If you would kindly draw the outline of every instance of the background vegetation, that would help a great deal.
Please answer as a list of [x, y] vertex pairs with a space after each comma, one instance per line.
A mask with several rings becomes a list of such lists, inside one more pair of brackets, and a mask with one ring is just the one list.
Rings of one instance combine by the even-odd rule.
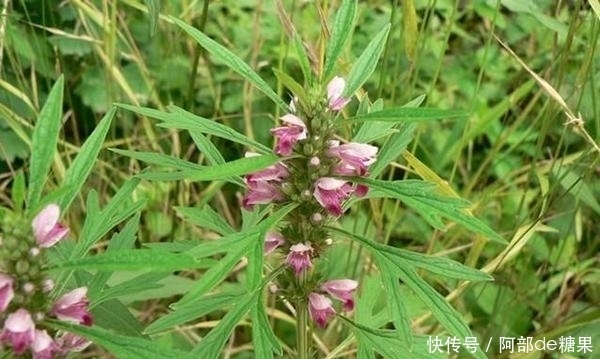
[[[448, 296], [479, 337], [522, 336], [554, 338], [564, 335], [592, 337], [596, 356], [600, 351], [600, 202], [600, 153], [593, 140], [600, 138], [600, 60], [597, 54], [600, 29], [600, 4], [595, 0], [554, 1], [488, 0], [477, 1], [425, 0], [372, 1], [359, 1], [358, 26], [338, 73], [346, 73], [350, 63], [387, 21], [393, 23], [384, 54], [375, 73], [359, 95], [383, 99], [386, 106], [401, 105], [419, 97], [428, 107], [467, 110], [469, 117], [420, 125], [407, 153], [399, 153], [393, 169], [384, 174], [391, 178], [422, 178], [439, 183], [446, 194], [463, 196], [474, 204], [470, 210], [510, 242], [508, 246], [491, 243], [451, 224], [445, 232], [433, 230], [421, 217], [392, 200], [353, 214], [344, 225], [358, 233], [374, 233], [383, 241], [422, 252], [448, 257], [493, 274], [496, 281], [464, 287], [450, 280], [431, 279], [441, 293]], [[293, 23], [317, 61], [328, 32], [327, 25], [339, 1], [183, 0], [160, 2], [160, 18], [150, 17], [147, 6], [157, 3], [138, 0], [50, 1], [4, 0], [0, 31], [0, 204], [10, 206], [12, 180], [18, 171], [26, 171], [32, 125], [52, 85], [61, 73], [65, 74], [64, 127], [48, 187], [63, 180], [65, 169], [89, 134], [114, 102], [164, 109], [169, 103], [228, 125], [265, 144], [271, 145], [269, 131], [278, 116], [275, 106], [234, 73], [214, 60], [164, 16], [173, 15], [202, 30], [244, 59], [286, 99], [289, 95], [273, 73], [274, 68], [300, 80], [301, 72], [288, 36]], [[135, 195], [146, 200], [139, 243], [178, 242], [212, 235], [181, 219], [177, 206], [199, 206], [208, 203], [235, 228], [240, 227], [239, 189], [218, 183], [178, 182], [159, 183], [142, 182]], [[119, 109], [104, 147], [167, 153], [200, 163], [205, 159], [186, 133], [155, 128], [150, 120]], [[68, 222], [74, 233], [80, 233], [86, 192], [95, 188], [104, 204], [124, 182], [144, 166], [107, 150], [102, 151], [80, 199], [69, 213]], [[167, 311], [168, 296], [182, 292], [190, 279], [202, 273], [193, 272], [161, 282], [162, 288], [121, 297], [143, 326]], [[218, 312], [167, 337], [185, 349], [222, 316]], [[573, 114], [579, 114], [590, 137], [585, 137], [576, 123], [569, 122], [562, 105], [524, 67], [529, 67], [555, 89]], [[227, 347], [229, 358], [251, 358], [247, 334], [241, 325]], [[416, 331], [430, 335], [438, 330], [416, 298], [410, 309]], [[269, 314], [280, 336], [294, 342], [290, 316], [274, 305]], [[344, 247], [342, 266], [362, 274], [362, 253]], [[244, 149], [214, 138], [227, 161], [243, 156]], [[324, 348], [337, 340], [334, 329], [321, 337]], [[244, 279], [235, 273], [231, 276], [231, 285]], [[90, 355], [109, 357], [96, 347]], [[513, 57], [498, 41], [502, 41], [516, 53]], [[571, 358], [554, 353], [547, 357]]]

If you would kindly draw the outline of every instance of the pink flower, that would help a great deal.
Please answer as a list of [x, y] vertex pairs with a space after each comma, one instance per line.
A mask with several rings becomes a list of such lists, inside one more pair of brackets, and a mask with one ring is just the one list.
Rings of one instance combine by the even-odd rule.
[[334, 173], [340, 175], [356, 175], [363, 176], [367, 174], [367, 168], [376, 161], [376, 155], [378, 151], [377, 147], [366, 144], [358, 143], [349, 143], [341, 145], [336, 141], [332, 141], [333, 146], [327, 150], [327, 155], [331, 157], [335, 157], [340, 159], [340, 163], [334, 168]]
[[330, 299], [323, 295], [316, 293], [310, 293], [308, 297], [309, 301], [309, 312], [312, 319], [321, 327], [325, 327], [330, 317], [334, 316], [336, 312], [333, 307]]
[[[245, 177], [248, 182], [271, 181], [278, 181], [280, 182], [284, 179], [289, 176], [289, 172], [286, 166], [282, 163], [278, 163], [268, 167], [260, 171], [250, 174]], [[246, 157], [251, 157], [252, 155], [246, 152]]]
[[272, 252], [278, 247], [285, 242], [284, 238], [280, 233], [274, 232], [268, 232], [265, 238], [265, 243], [264, 247], [265, 255], [266, 255]]
[[[264, 204], [283, 200], [284, 196], [280, 187], [282, 182], [289, 174], [287, 167], [282, 163], [278, 163], [260, 171], [247, 175], [244, 180], [249, 190], [243, 199], [242, 204], [247, 210], [251, 210], [255, 204]], [[248, 151], [245, 155], [247, 157], [257, 156], [259, 155]]]
[[300, 118], [292, 114], [286, 114], [279, 119], [288, 124], [286, 126], [278, 127], [271, 130], [271, 133], [276, 137], [277, 141], [275, 152], [280, 155], [287, 156], [291, 154], [293, 150], [293, 147], [297, 141], [306, 139], [307, 135], [307, 131], [306, 126]]
[[350, 102], [350, 98], [342, 97], [343, 92], [345, 87], [345, 80], [341, 77], [336, 76], [331, 80], [327, 86], [327, 96], [329, 103], [329, 108], [333, 111], [338, 111], [342, 109]]
[[358, 282], [353, 280], [347, 279], [342, 279], [340, 280], [333, 280], [326, 282], [322, 284], [321, 289], [325, 291], [333, 297], [344, 302], [344, 308], [347, 310], [352, 310], [354, 306], [353, 293], [358, 286]]
[[312, 248], [310, 243], [306, 244], [298, 243], [290, 247], [290, 251], [286, 259], [287, 264], [294, 269], [295, 275], [299, 275], [302, 271], [312, 266], [311, 258]]
[[33, 359], [53, 359], [53, 352], [56, 352], [58, 348], [52, 339], [45, 330], [43, 331], [39, 330], [35, 330], [35, 336], [32, 344], [31, 345], [31, 350], [33, 354]]
[[3, 331], [0, 334], [0, 341], [9, 344], [12, 348], [13, 352], [18, 355], [23, 354], [30, 346], [34, 342], [35, 329], [35, 325], [28, 311], [24, 309], [18, 309], [17, 311], [11, 314], [6, 318]]
[[14, 281], [12, 277], [3, 273], [0, 273], [0, 312], [5, 311], [13, 298], [14, 297], [13, 284]]
[[73, 322], [79, 324], [83, 324], [88, 326], [92, 324], [92, 318], [88, 308], [89, 301], [87, 297], [87, 287], [81, 287], [67, 293], [57, 300], [52, 309], [52, 311], [57, 318], [64, 321]]
[[49, 204], [33, 219], [32, 224], [33, 231], [37, 240], [37, 244], [41, 247], [48, 248], [52, 246], [67, 235], [69, 229], [61, 225], [58, 221], [60, 217], [60, 208], [55, 204]]
[[340, 216], [343, 212], [342, 207], [342, 203], [353, 191], [352, 185], [346, 181], [328, 177], [324, 177], [318, 179], [315, 183], [315, 188], [313, 194], [316, 199], [319, 203], [324, 208], [331, 214], [335, 216]]
[[281, 190], [281, 184], [275, 181], [259, 181], [257, 182], [245, 180], [248, 187], [248, 191], [242, 200], [242, 204], [245, 209], [250, 210], [257, 204], [264, 204], [281, 201], [285, 198]]
[[57, 338], [57, 343], [62, 353], [66, 354], [70, 352], [80, 352], [87, 348], [91, 343], [90, 341], [83, 337], [68, 332]]

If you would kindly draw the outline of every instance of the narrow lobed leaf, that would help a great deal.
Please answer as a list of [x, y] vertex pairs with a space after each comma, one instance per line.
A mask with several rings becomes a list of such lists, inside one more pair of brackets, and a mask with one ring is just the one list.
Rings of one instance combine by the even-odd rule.
[[281, 108], [287, 111], [287, 105], [271, 88], [267, 83], [242, 60], [232, 52], [216, 42], [197, 29], [174, 17], [168, 17], [177, 24], [182, 29], [195, 39], [201, 46], [218, 60], [236, 72], [262, 92]]

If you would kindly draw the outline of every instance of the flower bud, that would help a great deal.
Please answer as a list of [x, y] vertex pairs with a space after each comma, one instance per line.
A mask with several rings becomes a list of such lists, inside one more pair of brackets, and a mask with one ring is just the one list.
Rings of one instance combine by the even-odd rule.
[[24, 284], [22, 289], [26, 294], [30, 294], [34, 292], [35, 291], [35, 287], [33, 283], [29, 282], [28, 282]]
[[319, 157], [315, 156], [314, 156], [310, 158], [309, 164], [314, 167], [318, 167], [319, 166], [321, 162]]
[[323, 218], [321, 214], [321, 213], [316, 212], [318, 213], [314, 213], [311, 217], [311, 220], [313, 224], [320, 224], [322, 222]]

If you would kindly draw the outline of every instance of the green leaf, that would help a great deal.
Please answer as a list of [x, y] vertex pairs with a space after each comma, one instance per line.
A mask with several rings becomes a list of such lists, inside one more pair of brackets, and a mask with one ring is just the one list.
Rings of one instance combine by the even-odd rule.
[[308, 96], [303, 86], [294, 80], [290, 75], [275, 68], [272, 69], [274, 73], [280, 82], [296, 96], [297, 96], [300, 102], [304, 104], [308, 103]]
[[44, 105], [39, 114], [32, 136], [30, 166], [27, 206], [28, 211], [32, 211], [37, 210], [43, 187], [48, 177], [48, 173], [52, 164], [59, 136], [60, 128], [62, 124], [62, 116], [64, 77], [61, 75], [52, 88]]
[[115, 299], [149, 290], [155, 290], [163, 287], [163, 285], [157, 282], [169, 276], [169, 272], [163, 272], [159, 273], [153, 272], [148, 272], [140, 275], [112, 286], [104, 289], [101, 293], [94, 298], [94, 305], [107, 301], [111, 301]]
[[[94, 324], [98, 327], [110, 330], [115, 330], [119, 335], [134, 336], [141, 336], [142, 332], [142, 328], [138, 320], [131, 313], [127, 307], [117, 300], [112, 300], [104, 301], [100, 303], [96, 302], [96, 298], [90, 296], [91, 300], [90, 310], [94, 319]], [[84, 281], [79, 285], [85, 285], [88, 281]]]
[[123, 250], [106, 252], [82, 258], [70, 259], [56, 264], [49, 269], [75, 269], [98, 270], [135, 270], [170, 271], [198, 268], [207, 268], [214, 264], [214, 261], [210, 260], [199, 261], [186, 254], [178, 254], [152, 249], [135, 249], [131, 250]]
[[422, 359], [445, 358], [444, 353], [428, 353], [427, 338], [422, 336], [416, 337], [415, 344], [412, 349], [408, 346], [406, 342], [402, 341], [394, 330], [384, 329], [377, 329], [368, 327], [354, 322], [340, 315], [342, 320], [352, 331], [356, 336], [359, 342], [359, 347], [366, 347], [379, 353], [386, 358], [401, 358]]
[[436, 186], [428, 182], [416, 180], [390, 181], [377, 180], [365, 178], [356, 180], [367, 184], [371, 189], [367, 197], [373, 198], [374, 197], [397, 198], [421, 214], [431, 225], [440, 230], [444, 230], [444, 225], [440, 218], [446, 218], [454, 221], [477, 233], [485, 235], [489, 239], [505, 245], [507, 243], [504, 239], [484, 223], [480, 220], [469, 214], [464, 209], [470, 205], [467, 201], [460, 199], [442, 196], [436, 192]]
[[201, 358], [212, 359], [219, 358], [225, 343], [236, 326], [251, 308], [256, 297], [257, 293], [250, 293], [244, 298], [239, 300], [236, 306], [229, 311], [220, 321], [218, 325], [209, 332], [192, 351], [191, 354], [197, 357], [201, 354]]
[[293, 37], [293, 42], [294, 48], [297, 54], [300, 65], [300, 67], [304, 77], [305, 83], [309, 85], [313, 83], [313, 78], [309, 58], [306, 52], [302, 39], [298, 33], [294, 32]]
[[408, 145], [412, 139], [416, 125], [409, 123], [410, 124], [403, 125], [397, 129], [398, 132], [392, 134], [385, 142], [378, 152], [377, 157], [377, 161], [372, 165], [370, 167], [369, 171], [372, 177], [376, 177], [393, 161], [401, 154]]
[[264, 169], [281, 161], [282, 159], [272, 154], [270, 154], [253, 157], [248, 157], [228, 162], [224, 164], [204, 167], [200, 170], [194, 170], [188, 169], [175, 172], [142, 172], [136, 176], [143, 179], [160, 181], [169, 180], [179, 180], [204, 181], [223, 180], [233, 176], [240, 176], [255, 172]]
[[246, 254], [252, 243], [254, 241], [258, 240], [257, 235], [251, 235], [245, 236], [243, 240], [228, 248], [227, 254], [203, 274], [197, 282], [191, 287], [189, 292], [184, 295], [179, 301], [173, 304], [173, 308], [177, 309], [191, 302], [195, 299], [203, 295], [215, 287], [225, 279], [229, 275], [231, 271], [239, 262], [242, 257]]
[[174, 17], [168, 16], [173, 21], [182, 29], [195, 39], [198, 43], [214, 57], [240, 75], [245, 79], [251, 83], [268, 97], [276, 104], [284, 110], [288, 109], [287, 105], [271, 88], [267, 83], [242, 60], [229, 50], [216, 42], [197, 29]]
[[[362, 121], [359, 129], [353, 137], [352, 141], [354, 142], [369, 143], [381, 137], [388, 136], [392, 133], [400, 131], [396, 128], [402, 126], [402, 123], [371, 121]], [[365, 99], [361, 102], [361, 106], [365, 109], [357, 112], [356, 117], [380, 111], [383, 109], [383, 100], [379, 99], [369, 106], [369, 99]], [[412, 108], [420, 106], [426, 96], [421, 95], [402, 106]], [[364, 104], [367, 106], [362, 106]]]
[[148, 11], [150, 26], [149, 24], [150, 31], [150, 35], [152, 38], [156, 32], [157, 24], [159, 19], [160, 11], [160, 0], [145, 0], [146, 6], [148, 7]]
[[398, 122], [402, 123], [413, 122], [418, 122], [436, 120], [459, 117], [463, 118], [468, 116], [465, 112], [454, 110], [445, 110], [434, 108], [395, 107], [397, 108], [390, 108], [353, 117], [351, 120], [358, 121]]
[[355, 62], [350, 72], [343, 92], [343, 96], [350, 97], [364, 84], [374, 71], [383, 50], [391, 24], [387, 24], [372, 40], [361, 55]]
[[404, 304], [400, 286], [397, 278], [393, 275], [393, 271], [382, 262], [380, 262], [381, 279], [384, 287], [387, 300], [387, 307], [390, 312], [395, 327], [399, 332], [399, 336], [410, 350], [413, 348], [414, 338], [410, 326], [409, 316]]
[[189, 130], [197, 130], [203, 133], [209, 134], [231, 141], [238, 143], [256, 150], [261, 153], [269, 153], [273, 152], [270, 148], [245, 136], [245, 135], [234, 130], [230, 127], [208, 119], [198, 116], [176, 106], [169, 106], [168, 109], [173, 112], [164, 123], [159, 125], [162, 127], [173, 128], [177, 128]]
[[176, 310], [160, 317], [145, 328], [144, 333], [149, 334], [154, 334], [168, 330], [176, 326], [181, 325], [199, 318], [208, 314], [214, 311], [222, 309], [236, 303], [247, 294], [236, 292], [225, 292], [198, 298], [184, 305], [178, 306]]
[[209, 206], [206, 205], [201, 208], [191, 207], [175, 207], [176, 212], [183, 216], [188, 221], [200, 227], [214, 231], [223, 236], [235, 233], [234, 229], [218, 214]]
[[191, 359], [197, 357], [181, 351], [169, 349], [162, 346], [155, 340], [147, 340], [137, 337], [126, 336], [119, 334], [97, 327], [90, 327], [75, 325], [59, 321], [52, 321], [48, 323], [53, 328], [73, 333], [84, 337], [107, 350], [118, 358], [125, 359]]
[[379, 243], [367, 238], [351, 232], [338, 228], [332, 227], [327, 228], [332, 232], [338, 233], [346, 237], [354, 240], [389, 259], [392, 263], [398, 261], [411, 265], [413, 267], [426, 270], [430, 272], [451, 278], [475, 281], [488, 281], [494, 279], [489, 274], [466, 266], [456, 261], [442, 257], [423, 254]]
[[219, 150], [201, 131], [197, 130], [188, 130], [192, 139], [199, 151], [205, 155], [208, 163], [212, 165], [221, 164], [225, 163], [225, 160]]
[[64, 180], [61, 186], [67, 189], [62, 194], [58, 202], [59, 206], [66, 210], [81, 190], [82, 187], [92, 170], [95, 164], [116, 111], [113, 106], [110, 110], [97, 125], [92, 133], [81, 147], [78, 154], [71, 165], [66, 171]]
[[326, 79], [330, 77], [334, 69], [335, 65], [343, 50], [344, 46], [352, 33], [355, 24], [357, 8], [357, 0], [344, 0], [337, 11], [333, 24], [331, 35], [329, 41], [325, 58], [325, 62], [323, 72], [323, 77]]
[[[126, 104], [116, 104], [116, 106], [141, 115], [163, 121], [158, 125], [161, 127], [188, 130], [192, 136], [194, 132], [198, 132], [211, 135], [241, 144], [256, 150], [261, 153], [269, 153], [273, 151], [270, 148], [260, 143], [250, 139], [243, 134], [236, 131], [229, 127], [212, 120], [201, 117], [187, 111], [176, 106], [168, 106], [170, 113], [150, 108], [134, 106]], [[210, 157], [213, 159], [219, 157], [212, 151], [209, 152], [215, 155]]]
[[125, 156], [150, 164], [165, 167], [174, 168], [180, 170], [202, 170], [207, 167], [203, 166], [172, 156], [160, 153], [152, 152], [133, 151], [114, 148], [111, 148], [110, 151]]
[[266, 308], [263, 298], [259, 295], [256, 303], [253, 307], [251, 313], [251, 319], [253, 324], [252, 328], [253, 334], [252, 336], [254, 349], [254, 354], [255, 358], [264, 358], [266, 359], [273, 358], [273, 352], [282, 356], [283, 350], [274, 332], [271, 324], [269, 321], [265, 308]]
[[[137, 232], [139, 228], [140, 213], [137, 213], [127, 222], [120, 232], [114, 235], [109, 242], [108, 247], [106, 252], [116, 251], [130, 249], [134, 247]], [[97, 273], [88, 285], [89, 290], [91, 297], [95, 293], [100, 292], [112, 274], [112, 271], [102, 271]]]
[[145, 202], [142, 200], [132, 203], [129, 198], [139, 183], [139, 179], [133, 178], [123, 184], [116, 193], [103, 210], [99, 209], [97, 193], [94, 191], [89, 194], [86, 208], [88, 213], [80, 237], [73, 252], [70, 257], [71, 259], [83, 257], [87, 251], [110, 230], [119, 223], [130, 217], [143, 208]]
[[292, 210], [296, 207], [296, 204], [290, 204], [277, 210], [259, 224], [242, 232], [238, 232], [214, 241], [202, 244], [190, 250], [186, 253], [196, 258], [222, 252], [227, 252], [227, 255], [219, 261], [217, 265], [207, 271], [185, 296], [172, 306], [175, 308], [187, 303], [210, 290], [228, 276], [230, 271], [241, 258], [252, 246], [257, 240], [262, 245], [264, 242], [264, 233], [268, 230], [273, 227]]
[[[442, 326], [445, 327], [452, 336], [463, 339], [467, 337], [472, 337], [474, 336], [466, 323], [462, 320], [461, 316], [443, 297], [421, 278], [417, 275], [411, 267], [404, 265], [401, 261], [392, 262], [387, 258], [379, 254], [375, 254], [376, 260], [382, 267], [393, 271], [394, 275], [398, 276], [417, 296], [423, 303], [429, 307], [434, 317], [436, 317]], [[486, 357], [482, 351], [477, 351], [474, 355], [476, 358], [485, 359]]]
[[11, 195], [14, 209], [19, 213], [22, 211], [25, 200], [26, 192], [25, 176], [23, 171], [19, 170], [15, 176], [13, 180], [12, 187], [12, 191]]

